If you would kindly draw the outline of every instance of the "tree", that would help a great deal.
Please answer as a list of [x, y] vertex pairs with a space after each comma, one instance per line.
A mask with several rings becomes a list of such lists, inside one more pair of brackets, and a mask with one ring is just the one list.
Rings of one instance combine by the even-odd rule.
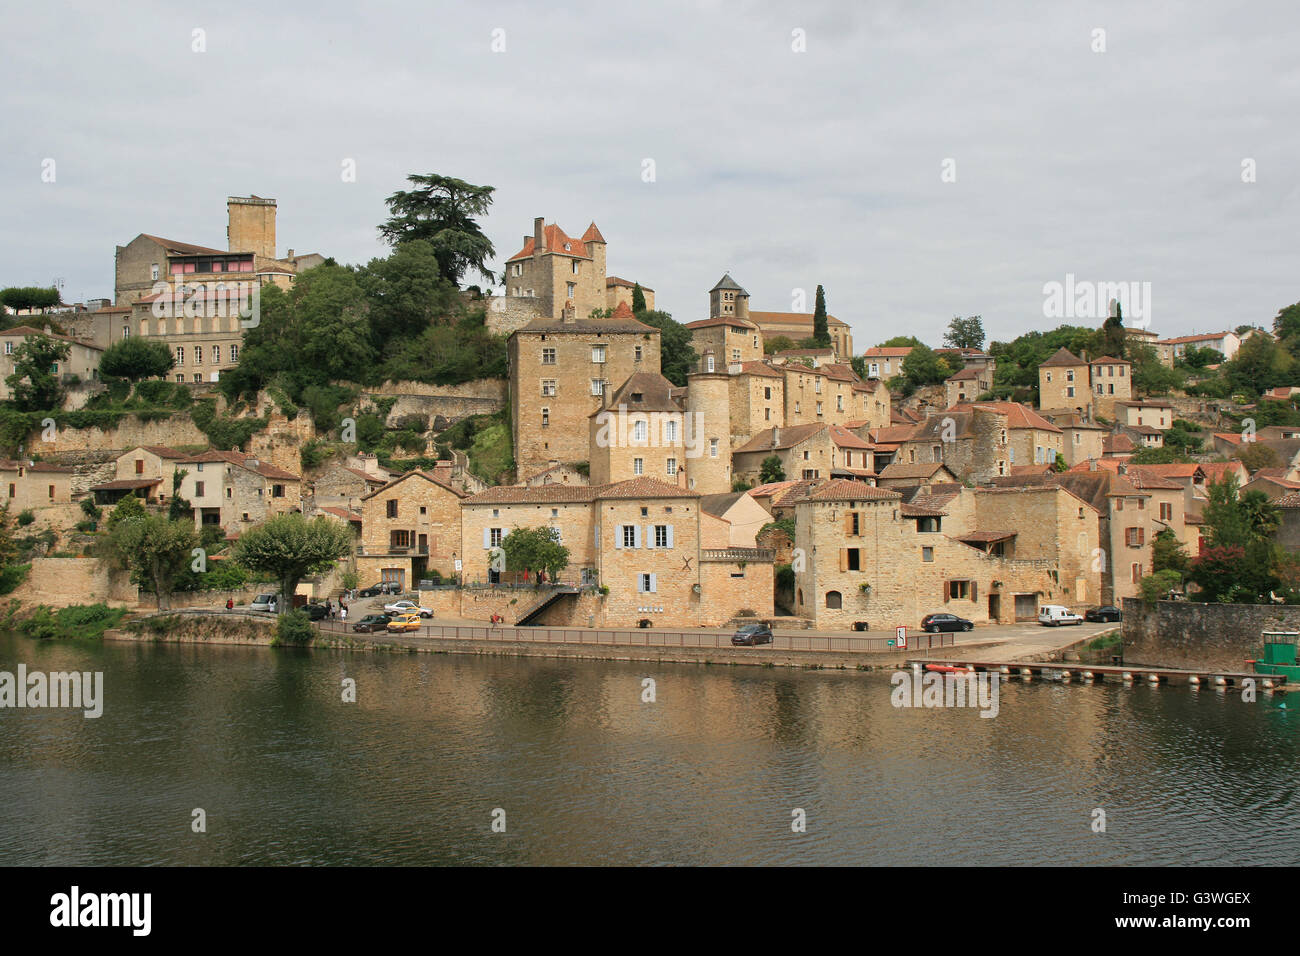
[[160, 515], [147, 515], [143, 517], [130, 517], [113, 524], [109, 539], [111, 550], [120, 562], [151, 583], [160, 610], [167, 608], [176, 580], [191, 566], [193, 549], [197, 546], [198, 536], [191, 521], [173, 521]]
[[1147, 345], [1134, 344], [1129, 350], [1132, 363], [1132, 383], [1135, 388], [1148, 395], [1163, 395], [1182, 386], [1186, 379], [1186, 373], [1180, 369], [1168, 367], [1161, 362], [1154, 348]]
[[1055, 460], [1053, 464], [1053, 472], [1062, 473], [1068, 471], [1069, 467], [1068, 463], [1063, 454], [1057, 452], [1055, 456]]
[[765, 458], [760, 465], [760, 483], [766, 484], [787, 480], [780, 457], [774, 454]]
[[815, 299], [815, 308], [813, 318], [813, 337], [817, 347], [826, 347], [831, 345], [825, 298], [823, 287], [819, 284], [816, 288]]
[[505, 554], [506, 570], [514, 572], [544, 571], [552, 581], [568, 564], [570, 552], [568, 548], [561, 544], [558, 529], [550, 527], [526, 528], [515, 527], [502, 540], [501, 547]]
[[1223, 363], [1225, 356], [1220, 352], [1209, 347], [1201, 348], [1189, 346], [1181, 357], [1177, 360], [1176, 364], [1192, 369], [1203, 369], [1210, 365]]
[[61, 304], [61, 297], [57, 287], [8, 287], [0, 291], [0, 305], [6, 306], [17, 311], [36, 309], [44, 310]]
[[1160, 447], [1156, 448], [1142, 448], [1131, 456], [1130, 463], [1137, 465], [1146, 465], [1180, 463], [1190, 463], [1190, 458], [1171, 447]]
[[1256, 441], [1243, 443], [1233, 454], [1234, 459], [1240, 460], [1247, 469], [1252, 474], [1261, 468], [1281, 467], [1282, 462], [1274, 449]]
[[687, 373], [694, 372], [699, 358], [691, 343], [692, 332], [683, 325], [675, 321], [669, 313], [657, 310], [650, 310], [637, 315], [638, 320], [659, 330], [661, 334], [660, 338], [661, 374], [676, 386], [685, 386]]
[[132, 336], [115, 342], [106, 348], [100, 360], [99, 370], [102, 377], [127, 379], [133, 381], [164, 376], [171, 370], [174, 364], [174, 358], [170, 349], [164, 342], [139, 336]]
[[1165, 570], [1177, 571], [1180, 575], [1185, 574], [1189, 566], [1190, 560], [1182, 544], [1171, 529], [1165, 528], [1158, 533], [1153, 540], [1153, 560], [1152, 564], [1153, 572], [1159, 572]]
[[1236, 477], [1230, 473], [1208, 487], [1208, 501], [1203, 510], [1205, 550], [1191, 562], [1188, 576], [1199, 586], [1201, 600], [1248, 603], [1260, 600], [1278, 585], [1278, 578], [1273, 572], [1279, 550], [1272, 540], [1280, 521], [1278, 509], [1261, 491], [1249, 491], [1239, 496]]
[[1251, 336], [1242, 344], [1233, 359], [1221, 365], [1221, 373], [1233, 391], [1255, 396], [1274, 386], [1296, 384], [1296, 362], [1289, 352], [1269, 336]]
[[467, 271], [476, 271], [489, 284], [495, 284], [497, 277], [486, 266], [495, 255], [494, 246], [483, 233], [476, 219], [486, 215], [493, 201], [494, 187], [473, 185], [461, 180], [435, 174], [407, 176], [414, 189], [395, 192], [385, 200], [392, 215], [379, 229], [382, 238], [395, 246], [407, 241], [419, 239], [429, 241], [440, 265], [442, 277], [458, 286]]
[[1113, 312], [1104, 322], [1101, 330], [1102, 336], [1100, 346], [1103, 354], [1117, 358], [1125, 358], [1128, 345], [1126, 332], [1123, 324], [1122, 307], [1119, 302], [1115, 300]]
[[133, 495], [128, 495], [120, 500], [105, 519], [105, 530], [111, 532], [118, 523], [128, 519], [146, 517], [148, 513], [139, 499]]
[[180, 495], [180, 490], [183, 479], [188, 474], [187, 470], [178, 468], [173, 471], [171, 493], [168, 512], [169, 519], [174, 521], [190, 518], [193, 510], [191, 503]]
[[945, 334], [944, 341], [945, 346], [958, 349], [971, 349], [982, 350], [985, 342], [985, 334], [982, 324], [982, 316], [975, 315], [964, 319], [958, 316], [954, 316]]
[[902, 375], [908, 387], [913, 390], [922, 386], [941, 383], [953, 374], [954, 370], [948, 362], [924, 344], [916, 344], [903, 360], [902, 367]]
[[14, 372], [5, 379], [11, 391], [11, 401], [20, 411], [45, 411], [58, 409], [62, 404], [64, 390], [55, 371], [59, 362], [66, 361], [70, 354], [70, 345], [42, 335], [34, 335], [26, 338], [13, 352]]
[[275, 516], [243, 533], [236, 544], [233, 557], [237, 562], [255, 573], [270, 575], [279, 582], [279, 592], [283, 597], [280, 606], [286, 609], [302, 577], [326, 571], [352, 550], [351, 531], [343, 523], [320, 516], [309, 520], [297, 512]]
[[645, 295], [638, 282], [634, 286], [631, 299], [631, 310], [635, 313], [640, 313], [647, 310]]
[[787, 336], [781, 335], [770, 338], [764, 338], [764, 353], [770, 355], [780, 352], [794, 349], [796, 345], [795, 341]]
[[[1273, 321], [1273, 331], [1278, 340], [1282, 341], [1285, 347], [1295, 355], [1295, 345], [1300, 342], [1300, 302], [1280, 309]], [[1241, 335], [1240, 331], [1236, 334]]]
[[460, 296], [455, 283], [444, 277], [441, 264], [431, 243], [423, 238], [402, 241], [387, 258], [375, 258], [357, 272], [357, 280], [367, 299], [372, 344], [379, 354], [384, 354], [387, 344], [394, 339], [401, 341], [414, 339], [431, 326], [451, 324], [461, 305]]

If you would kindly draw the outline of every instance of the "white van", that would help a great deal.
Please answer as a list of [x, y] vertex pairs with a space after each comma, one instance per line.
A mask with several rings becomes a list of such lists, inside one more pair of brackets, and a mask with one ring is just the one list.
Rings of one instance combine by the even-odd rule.
[[271, 593], [264, 593], [256, 596], [249, 606], [251, 610], [269, 612], [278, 595]]
[[1083, 616], [1073, 612], [1067, 607], [1059, 605], [1044, 605], [1039, 609], [1038, 622], [1043, 626], [1078, 625], [1083, 623]]

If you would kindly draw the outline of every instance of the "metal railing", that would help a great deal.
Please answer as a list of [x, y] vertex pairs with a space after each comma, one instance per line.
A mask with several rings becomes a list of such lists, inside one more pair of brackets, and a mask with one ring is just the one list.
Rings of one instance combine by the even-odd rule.
[[[523, 627], [508, 625], [448, 625], [431, 622], [421, 624], [418, 630], [393, 633], [392, 637], [412, 637], [437, 640], [465, 640], [620, 647], [645, 647], [719, 649], [732, 647], [731, 631], [629, 629], [553, 627]], [[893, 637], [857, 637], [804, 632], [799, 634], [775, 635], [773, 644], [760, 646], [754, 650], [761, 653], [765, 649], [838, 653], [887, 653], [896, 651]], [[955, 635], [951, 632], [910, 634], [905, 652], [922, 651], [955, 646]], [[325, 634], [352, 634], [352, 622], [320, 621], [315, 624]]]

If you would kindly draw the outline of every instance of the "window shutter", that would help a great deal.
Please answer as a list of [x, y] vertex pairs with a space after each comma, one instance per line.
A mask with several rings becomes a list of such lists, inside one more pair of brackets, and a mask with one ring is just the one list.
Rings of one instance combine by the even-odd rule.
[[650, 576], [650, 592], [657, 592], [657, 574], [651, 573]]
[[623, 549], [624, 527], [626, 526], [620, 525], [616, 525], [615, 532], [615, 549]]
[[846, 536], [851, 535], [852, 531], [852, 512], [847, 512], [844, 516], [844, 526], [843, 531]]
[[972, 580], [970, 584], [971, 596], [971, 601], [975, 603], [978, 599], [978, 589], [976, 581]]
[[950, 591], [949, 582], [944, 581], [942, 585], [943, 589], [943, 601], [945, 604], [949, 602], [950, 598]]
[[634, 548], [642, 548], [642, 535], [640, 526], [634, 524], [633, 528], [634, 532]]
[[638, 593], [643, 593], [645, 590], [645, 579], [643, 574], [637, 574], [637, 589]]
[[483, 528], [483, 547], [485, 550], [490, 548], [490, 528]]
[[667, 547], [671, 549], [674, 547], [674, 530], [672, 525], [667, 525]]
[[848, 548], [839, 549], [839, 571], [843, 572], [847, 570], [848, 566]]
[[644, 530], [646, 543], [646, 548], [651, 549], [655, 548], [654, 525], [647, 525]]

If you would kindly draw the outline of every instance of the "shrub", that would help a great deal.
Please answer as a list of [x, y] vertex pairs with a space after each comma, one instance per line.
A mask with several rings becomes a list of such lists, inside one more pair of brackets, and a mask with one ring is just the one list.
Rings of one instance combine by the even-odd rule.
[[17, 564], [15, 565], [6, 565], [0, 569], [0, 594], [8, 594], [15, 590], [26, 578], [31, 568], [31, 564]]
[[311, 643], [315, 635], [314, 629], [307, 614], [303, 610], [295, 609], [286, 612], [280, 616], [277, 622], [275, 644], [292, 645], [305, 645]]
[[31, 509], [25, 509], [17, 516], [17, 521], [18, 525], [23, 527], [31, 525], [35, 519], [35, 515]]

